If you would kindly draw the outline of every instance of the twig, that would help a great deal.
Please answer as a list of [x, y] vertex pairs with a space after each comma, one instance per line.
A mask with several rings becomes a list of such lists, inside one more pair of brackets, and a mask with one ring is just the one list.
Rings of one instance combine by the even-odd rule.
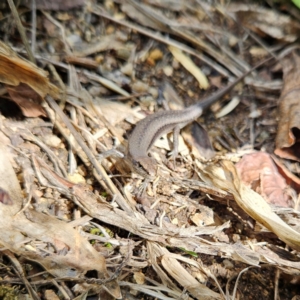
[[15, 267], [16, 268], [14, 268], [17, 274], [22, 281], [26, 287], [28, 292], [32, 299], [36, 300], [40, 300], [40, 298], [34, 290], [26, 278], [22, 267], [20, 263], [16, 258], [13, 253], [9, 250], [4, 250], [3, 253], [5, 255], [8, 257]]
[[7, 0], [11, 10], [14, 18], [23, 43], [26, 49], [29, 60], [33, 63], [36, 64], [36, 61], [34, 56], [32, 52], [26, 36], [25, 30], [24, 29], [17, 11], [15, 6], [13, 0]]
[[36, 0], [31, 0], [31, 7], [32, 15], [31, 13], [32, 24], [31, 41], [31, 45], [32, 53], [35, 53], [36, 45], [36, 23], [37, 25], [36, 18]]
[[144, 35], [152, 38], [167, 45], [171, 45], [196, 57], [210, 66], [221, 74], [225, 76], [229, 77], [228, 71], [221, 66], [216, 64], [215, 62], [208, 57], [181, 43], [174, 40], [170, 38], [166, 38], [160, 34], [133, 24], [127, 21], [119, 20], [105, 13], [95, 7], [90, 12], [107, 19], [120, 25], [127, 27]]
[[103, 168], [97, 161], [90, 149], [86, 145], [81, 137], [75, 129], [69, 120], [51, 96], [47, 96], [46, 99], [47, 102], [63, 121], [72, 134], [79, 145], [84, 150], [90, 161], [101, 178], [106, 184], [110, 189], [110, 193], [113, 195], [117, 195], [117, 202], [123, 210], [132, 215], [132, 210], [130, 206], [127, 202], [122, 196], [118, 189], [114, 185], [109, 177], [108, 177]]

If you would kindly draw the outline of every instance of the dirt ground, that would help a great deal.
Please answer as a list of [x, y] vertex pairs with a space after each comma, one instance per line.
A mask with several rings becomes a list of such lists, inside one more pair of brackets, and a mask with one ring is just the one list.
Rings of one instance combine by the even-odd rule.
[[[298, 45], [300, 14], [296, 3], [264, 1], [234, 2], [191, 0], [162, 0], [46, 1], [36, 0], [17, 3], [10, 1], [0, 4], [0, 283], [0, 299], [183, 299], [300, 299], [300, 278], [299, 147], [300, 135], [299, 112], [300, 64]], [[176, 142], [174, 110], [183, 118], [189, 114], [185, 108], [202, 101], [228, 85], [260, 62], [264, 62], [194, 119], [185, 122]], [[140, 121], [162, 111], [164, 117], [148, 123], [139, 138], [140, 143], [149, 140], [146, 157], [151, 159], [151, 165], [145, 167], [141, 158], [131, 156], [130, 147], [139, 147], [132, 137]]]

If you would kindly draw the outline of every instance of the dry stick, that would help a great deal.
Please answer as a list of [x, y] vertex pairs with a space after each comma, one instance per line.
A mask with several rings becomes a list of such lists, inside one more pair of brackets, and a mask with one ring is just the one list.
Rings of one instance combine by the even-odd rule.
[[[68, 133], [65, 126], [63, 127], [58, 120], [55, 119], [53, 115], [52, 110], [50, 112], [50, 109], [48, 105], [46, 105], [45, 108], [53, 124], [58, 130], [71, 147], [72, 147], [85, 165], [90, 168], [90, 166], [88, 158], [86, 154], [74, 139], [72, 135], [70, 135], [69, 131]], [[96, 179], [104, 188], [109, 194], [109, 188], [102, 179], [100, 175], [93, 168], [93, 174]], [[79, 205], [79, 202], [75, 204]], [[75, 201], [75, 199], [72, 200]]]
[[23, 138], [38, 145], [48, 156], [54, 167], [56, 174], [57, 172], [59, 176], [62, 176], [67, 177], [67, 172], [64, 167], [61, 160], [57, 158], [57, 157], [49, 147], [35, 136], [29, 131], [28, 132], [22, 133], [21, 134], [22, 138]]
[[231, 61], [224, 55], [223, 51], [221, 52], [218, 51], [202, 39], [195, 36], [195, 33], [188, 31], [181, 27], [176, 26], [173, 22], [167, 19], [162, 20], [161, 16], [157, 14], [151, 10], [147, 9], [147, 7], [138, 3], [134, 0], [127, 0], [132, 6], [143, 14], [147, 18], [148, 18], [160, 27], [162, 28], [162, 30], [168, 33], [177, 35], [179, 37], [198, 46], [201, 50], [207, 53], [212, 57], [223, 65], [228, 67], [235, 74], [235, 66], [231, 64]]
[[[72, 55], [72, 52], [68, 43], [67, 42], [66, 38], [65, 29], [62, 24], [61, 24], [56, 20], [48, 13], [42, 10], [42, 12], [47, 19], [56, 26], [60, 29], [62, 38], [65, 48], [65, 50], [68, 55]], [[64, 109], [66, 100], [66, 90], [64, 87], [63, 92], [62, 99], [60, 99], [60, 106], [62, 110]], [[59, 80], [58, 80], [61, 86], [65, 86], [64, 85], [61, 79]], [[70, 72], [69, 67], [70, 65], [68, 64], [67, 70]]]
[[[278, 60], [278, 57], [274, 51], [269, 48], [264, 42], [263, 40], [259, 38], [256, 34], [244, 26], [242, 25], [243, 30], [249, 35], [250, 35], [253, 40], [264, 49], [272, 56], [277, 60]], [[234, 16], [233, 14], [229, 13], [226, 10], [225, 12], [222, 10], [218, 9], [218, 11], [235, 22], [238, 25], [240, 25], [237, 20]]]
[[31, 43], [32, 54], [33, 53], [35, 53], [36, 47], [36, 28], [37, 24], [36, 19], [36, 0], [31, 0], [31, 7], [32, 15], [31, 13], [32, 25]]
[[44, 107], [54, 127], [55, 126], [56, 127], [63, 137], [68, 143], [73, 148], [74, 148], [77, 153], [77, 154], [85, 165], [88, 166], [89, 166], [87, 157], [83, 150], [80, 148], [78, 144], [67, 131], [65, 126], [62, 126], [58, 120], [56, 118], [56, 114], [54, 118], [53, 114], [48, 105], [44, 105], [46, 106]]
[[15, 270], [17, 274], [25, 286], [28, 292], [32, 299], [36, 300], [40, 300], [40, 298], [30, 284], [27, 279], [25, 275], [22, 267], [20, 263], [15, 256], [10, 250], [2, 250], [3, 254], [7, 256], [13, 264], [15, 266]]
[[55, 279], [51, 279], [52, 284], [60, 291], [65, 299], [70, 300], [71, 298], [68, 294], [68, 293], [62, 286], [57, 283]]
[[65, 29], [62, 24], [61, 24], [50, 15], [51, 14], [47, 12], [43, 10], [41, 11], [48, 20], [58, 27], [61, 31], [62, 38], [64, 43], [65, 49], [64, 49], [68, 55], [72, 55], [72, 52], [66, 39]]
[[53, 64], [49, 62], [47, 65], [55, 80], [57, 80], [58, 83], [62, 91], [62, 101], [60, 102], [60, 106], [62, 109], [63, 110], [67, 99], [66, 92], [66, 87], [63, 81], [59, 75]]
[[33, 63], [36, 64], [35, 58], [31, 50], [31, 48], [28, 42], [25, 31], [23, 27], [17, 11], [15, 6], [13, 0], [7, 0], [10, 7], [12, 13], [16, 22], [17, 27], [23, 43], [26, 49], [28, 56], [29, 60]]
[[64, 281], [62, 281], [61, 284], [61, 289], [62, 287], [67, 294], [68, 294], [69, 298], [70, 299], [74, 299], [75, 297], [74, 293], [73, 293], [69, 287], [68, 287]]
[[46, 99], [48, 103], [63, 121], [74, 137], [77, 142], [85, 152], [97, 172], [101, 177], [101, 178], [110, 189], [109, 193], [113, 196], [117, 194], [116, 201], [124, 211], [131, 215], [133, 211], [130, 206], [123, 197], [119, 191], [114, 185], [110, 178], [108, 177], [103, 168], [98, 162], [95, 158], [91, 151], [84, 142], [83, 140], [61, 109], [51, 96], [47, 96]]
[[229, 75], [228, 71], [221, 66], [216, 64], [215, 62], [208, 57], [204, 55], [199, 53], [193, 49], [181, 43], [176, 41], [169, 38], [164, 38], [161, 34], [157, 33], [155, 33], [151, 30], [142, 28], [129, 22], [116, 19], [102, 12], [98, 9], [95, 8], [94, 10], [90, 10], [90, 12], [107, 19], [120, 25], [124, 26], [133, 30], [139, 32], [139, 33], [152, 38], [167, 45], [173, 46], [192, 55], [196, 57], [210, 66], [224, 76], [229, 77]]
[[102, 113], [100, 113], [98, 109], [95, 106], [92, 99], [90, 94], [85, 90], [83, 90], [84, 94], [82, 95], [85, 97], [81, 97], [81, 99], [88, 109], [89, 105], [93, 111], [94, 111], [96, 115], [100, 120], [106, 127], [111, 133], [114, 136], [122, 143], [124, 139], [118, 132], [107, 120]]
[[[96, 144], [95, 140], [96, 140], [93, 136], [88, 130], [87, 126], [84, 120], [84, 117], [81, 111], [80, 110], [76, 110], [73, 106], [72, 108], [75, 112], [76, 111], [77, 124], [82, 128], [81, 133], [89, 148], [95, 150], [95, 146]], [[76, 123], [72, 120], [71, 118], [71, 123]], [[72, 116], [71, 117], [72, 119]]]

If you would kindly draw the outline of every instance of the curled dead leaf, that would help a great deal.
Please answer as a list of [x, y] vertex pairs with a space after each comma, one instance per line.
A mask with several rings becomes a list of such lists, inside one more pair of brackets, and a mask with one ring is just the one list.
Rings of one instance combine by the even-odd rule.
[[13, 101], [19, 106], [22, 111], [23, 115], [27, 117], [35, 117], [42, 116], [47, 117], [46, 111], [44, 109], [40, 104], [41, 104], [43, 100], [41, 96], [37, 93], [29, 86], [23, 83], [21, 83], [17, 86], [7, 86], [7, 90], [12, 100]]
[[0, 82], [4, 83], [8, 85], [16, 86], [20, 84], [20, 83], [24, 83], [31, 87], [34, 91], [42, 97], [48, 94], [57, 99], [59, 96], [59, 89], [50, 83], [46, 72], [36, 66], [32, 63], [18, 56], [11, 48], [1, 41], [0, 42]]
[[252, 153], [244, 156], [236, 165], [239, 176], [244, 183], [258, 193], [263, 196], [266, 201], [273, 204], [278, 206], [289, 207], [293, 207], [293, 202], [288, 192], [288, 186], [285, 179], [279, 172], [277, 167], [269, 154], [261, 152], [256, 153]]
[[284, 85], [281, 93], [278, 112], [279, 112], [279, 116], [278, 129], [276, 139], [276, 145], [275, 154], [283, 158], [291, 159], [300, 161], [300, 99], [299, 95], [300, 85], [300, 57], [295, 53], [292, 54], [284, 58], [282, 62], [283, 70], [283, 75]]
[[235, 13], [239, 21], [245, 26], [249, 28], [253, 31], [262, 36], [267, 35], [273, 38], [281, 41], [292, 42], [298, 38], [299, 24], [293, 20], [290, 16], [284, 14], [280, 14], [279, 12], [272, 9], [263, 8], [254, 4], [252, 5], [242, 3], [240, 4], [235, 3], [227, 7], [227, 11], [228, 10]]
[[[12, 205], [2, 205], [0, 212], [0, 239], [1, 245], [17, 255], [21, 255], [27, 259], [34, 261], [40, 264], [51, 274], [57, 277], [69, 277], [78, 278], [90, 270], [96, 270], [102, 279], [108, 279], [109, 275], [106, 268], [106, 264], [104, 256], [97, 252], [87, 239], [82, 236], [71, 224], [60, 220], [53, 216], [38, 212], [33, 209], [27, 209], [26, 214], [21, 210], [23, 198], [19, 182], [10, 161], [7, 149], [0, 145], [0, 180], [4, 194], [8, 193], [13, 200]], [[121, 295], [119, 286], [114, 279], [104, 287], [116, 298], [120, 299]], [[42, 245], [55, 249], [55, 251], [48, 251], [46, 257], [44, 250], [41, 249]], [[68, 184], [67, 187], [72, 186], [72, 184], [62, 179], [61, 185]], [[114, 288], [110, 288], [114, 284]]]
[[209, 86], [209, 84], [207, 78], [204, 74], [195, 64], [191, 59], [191, 58], [187, 56], [179, 49], [175, 47], [171, 46], [168, 46], [170, 51], [173, 55], [184, 67], [186, 69], [196, 78], [199, 84], [199, 87], [206, 90]]
[[273, 212], [271, 208], [261, 196], [243, 183], [238, 176], [234, 165], [229, 161], [222, 161], [219, 166], [215, 164], [207, 167], [203, 170], [202, 177], [206, 182], [216, 186], [221, 189], [228, 191], [232, 193], [238, 205], [249, 215], [255, 220], [263, 225], [275, 234], [289, 246], [298, 251], [300, 250], [300, 233], [294, 230]]

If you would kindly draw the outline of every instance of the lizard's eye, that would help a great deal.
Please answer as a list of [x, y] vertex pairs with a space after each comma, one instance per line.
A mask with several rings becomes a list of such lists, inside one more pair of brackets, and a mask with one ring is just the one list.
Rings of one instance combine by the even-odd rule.
[[142, 166], [139, 162], [133, 159], [132, 158], [132, 162], [135, 167], [137, 167], [141, 168]]

